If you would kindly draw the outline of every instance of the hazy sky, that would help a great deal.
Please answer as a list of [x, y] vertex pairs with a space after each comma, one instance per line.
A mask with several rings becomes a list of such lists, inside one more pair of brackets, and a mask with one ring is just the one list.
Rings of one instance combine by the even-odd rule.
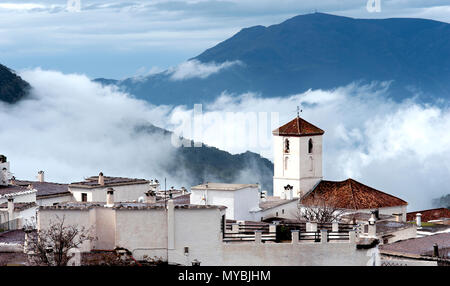
[[73, 12], [74, 8], [67, 8], [68, 1], [77, 4], [76, 0], [42, 0], [38, 1], [7, 0], [0, 2], [0, 62], [16, 70], [39, 67], [57, 70], [67, 73], [77, 73], [86, 74], [89, 78], [103, 77], [120, 79], [126, 77], [140, 75], [174, 66], [194, 56], [237, 33], [241, 28], [256, 25], [269, 25], [279, 23], [293, 16], [317, 11], [361, 18], [418, 17], [450, 22], [450, 5], [448, 0], [380, 0], [381, 11], [370, 13], [366, 8], [368, 0], [284, 0], [207, 0], [183, 0], [179, 1], [163, 0], [148, 1], [100, 0], [80, 0], [80, 12]]

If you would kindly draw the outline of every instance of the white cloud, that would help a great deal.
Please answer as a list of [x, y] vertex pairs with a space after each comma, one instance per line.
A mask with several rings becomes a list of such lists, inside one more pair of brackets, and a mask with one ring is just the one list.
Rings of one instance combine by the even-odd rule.
[[[411, 209], [427, 208], [431, 206], [431, 199], [450, 192], [448, 175], [450, 168], [450, 135], [447, 131], [450, 127], [450, 110], [436, 105], [424, 105], [411, 100], [398, 103], [388, 100], [386, 94], [388, 83], [359, 86], [355, 84], [329, 91], [315, 90], [284, 98], [262, 98], [254, 94], [247, 94], [236, 97], [224, 94], [213, 103], [203, 107], [203, 142], [234, 153], [244, 152], [249, 149], [272, 159], [272, 147], [270, 139], [273, 128], [260, 121], [256, 122], [257, 129], [265, 134], [255, 133], [255, 128], [244, 124], [247, 119], [240, 119], [235, 115], [242, 114], [258, 119], [257, 112], [278, 112], [280, 125], [292, 119], [296, 114], [296, 105], [302, 104], [303, 112], [301, 116], [310, 122], [325, 130], [324, 143], [324, 179], [341, 180], [351, 177], [376, 188], [398, 196], [408, 201]], [[178, 110], [188, 114], [193, 110]], [[258, 142], [251, 142], [255, 137]]]
[[182, 80], [194, 78], [201, 78], [203, 79], [208, 77], [213, 74], [217, 73], [223, 70], [231, 67], [235, 65], [242, 65], [241, 61], [228, 61], [218, 64], [213, 62], [209, 63], [203, 63], [197, 60], [191, 60], [182, 63], [176, 67], [167, 69], [167, 74], [171, 74], [170, 78], [173, 80]]
[[[0, 103], [0, 121], [4, 123], [0, 137], [0, 152], [7, 155], [11, 163], [12, 171], [18, 178], [33, 179], [39, 170], [45, 170], [49, 180], [65, 182], [79, 181], [88, 176], [95, 175], [101, 171], [110, 175], [151, 178], [167, 176], [160, 165], [171, 159], [174, 152], [169, 140], [135, 131], [135, 127], [150, 123], [162, 125], [171, 108], [163, 106], [156, 107], [145, 102], [133, 99], [111, 87], [103, 87], [92, 82], [84, 75], [66, 75], [52, 71], [39, 70], [22, 71], [21, 76], [33, 86], [33, 97], [22, 101], [13, 107]], [[177, 180], [181, 184], [183, 180], [181, 176], [170, 179], [172, 185]]]
[[34, 3], [0, 3], [0, 9], [11, 10], [15, 10], [22, 11], [38, 9], [45, 9], [46, 7], [45, 5]]
[[[449, 192], [450, 148], [450, 109], [437, 105], [423, 105], [412, 100], [396, 103], [387, 99], [385, 83], [361, 86], [355, 84], [328, 91], [314, 90], [284, 98], [263, 98], [251, 93], [233, 97], [225, 93], [213, 103], [203, 107], [203, 139], [207, 144], [236, 153], [244, 152], [249, 149], [271, 158], [272, 150], [270, 118], [259, 117], [261, 112], [278, 112], [279, 120], [277, 126], [292, 119], [296, 114], [296, 105], [302, 104], [302, 117], [325, 130], [324, 143], [324, 178], [332, 180], [341, 180], [351, 177], [364, 183], [407, 200], [410, 204], [410, 210], [431, 207], [431, 199]], [[107, 174], [112, 175], [150, 178], [167, 176], [171, 184], [184, 184], [183, 174], [174, 178], [164, 173], [161, 165], [174, 159], [169, 141], [143, 133], [136, 133], [134, 126], [150, 123], [172, 130], [178, 126], [177, 119], [192, 115], [192, 110], [181, 107], [154, 106], [139, 100], [133, 99], [109, 86], [103, 87], [92, 82], [83, 75], [65, 75], [55, 71], [27, 70], [20, 75], [35, 87], [33, 98], [27, 99], [12, 107], [0, 103], [0, 120], [3, 124], [0, 136], [0, 151], [7, 155], [12, 163], [12, 170], [18, 178], [33, 179], [39, 169], [45, 170], [49, 180], [66, 182], [75, 181], [102, 171]]]

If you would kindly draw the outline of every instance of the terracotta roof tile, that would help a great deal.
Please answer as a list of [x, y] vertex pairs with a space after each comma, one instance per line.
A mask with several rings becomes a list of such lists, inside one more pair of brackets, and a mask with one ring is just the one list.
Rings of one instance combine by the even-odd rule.
[[309, 205], [313, 203], [316, 199], [332, 202], [334, 203], [335, 207], [346, 209], [371, 209], [383, 207], [389, 207], [407, 205], [407, 202], [394, 196], [385, 193], [370, 187], [351, 179], [339, 182], [322, 180], [315, 188], [314, 190], [309, 193], [301, 200], [302, 204]]
[[438, 220], [444, 218], [450, 218], [450, 209], [442, 208], [435, 208], [437, 209], [432, 209], [413, 212], [411, 212], [407, 213], [407, 221], [414, 221], [416, 220], [416, 216], [417, 212], [422, 214], [421, 219], [422, 222], [427, 222], [431, 220]]
[[107, 187], [124, 185], [139, 184], [147, 184], [151, 183], [147, 180], [143, 179], [130, 178], [116, 177], [110, 177], [104, 176], [104, 185], [99, 185], [98, 182], [98, 176], [93, 176], [88, 178], [81, 182], [75, 182], [70, 184], [69, 187], [86, 188], [102, 188]]
[[323, 135], [324, 131], [303, 119], [299, 117], [297, 117], [294, 119], [282, 126], [272, 132], [274, 135], [283, 136], [302, 136]]
[[50, 196], [54, 196], [69, 195], [71, 194], [69, 190], [68, 189], [68, 184], [64, 184], [48, 182], [29, 181], [19, 180], [15, 180], [13, 185], [25, 187], [31, 185], [31, 187], [37, 190], [36, 198], [40, 198]]
[[[18, 203], [14, 203], [14, 210], [16, 211], [20, 211], [34, 207], [37, 207], [37, 204], [34, 202], [26, 202], [28, 203], [16, 202]], [[4, 204], [0, 204], [0, 209], [6, 209], [8, 208], [8, 204], [6, 203], [2, 203]]]
[[23, 192], [30, 191], [29, 189], [25, 187], [12, 185], [7, 185], [9, 186], [0, 186], [0, 196], [7, 195], [14, 195], [12, 194]]
[[403, 256], [409, 257], [422, 258], [425, 256], [431, 256], [433, 252], [433, 245], [437, 243], [440, 253], [444, 254], [443, 249], [450, 249], [450, 233], [443, 233], [417, 238], [413, 238], [399, 241], [392, 243], [378, 246], [382, 254], [387, 254]]

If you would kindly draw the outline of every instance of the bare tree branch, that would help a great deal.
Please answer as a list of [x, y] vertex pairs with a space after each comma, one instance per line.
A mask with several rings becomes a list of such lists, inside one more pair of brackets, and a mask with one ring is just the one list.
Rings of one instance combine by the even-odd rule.
[[335, 201], [331, 199], [326, 200], [320, 197], [316, 197], [312, 195], [307, 201], [306, 203], [302, 204], [299, 202], [297, 211], [296, 216], [297, 220], [302, 221], [306, 220], [310, 222], [325, 223], [329, 223], [339, 221], [340, 216], [346, 211], [337, 207]]
[[[78, 248], [86, 241], [94, 241], [96, 238], [90, 235], [91, 230], [86, 230], [86, 228], [73, 225], [65, 225], [65, 216], [62, 217], [56, 216], [58, 221], [54, 222], [50, 221], [49, 227], [41, 230], [28, 232], [28, 248], [34, 254], [30, 256], [31, 262], [40, 265], [48, 265], [65, 266], [70, 258], [68, 255], [68, 251], [72, 248]], [[53, 250], [51, 255], [48, 250]], [[49, 259], [50, 256], [53, 259]]]

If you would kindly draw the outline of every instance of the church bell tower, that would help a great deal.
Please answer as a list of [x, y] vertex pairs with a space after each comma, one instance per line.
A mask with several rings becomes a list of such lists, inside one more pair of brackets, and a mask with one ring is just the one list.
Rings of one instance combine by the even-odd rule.
[[322, 138], [324, 131], [298, 116], [291, 121], [273, 131], [274, 162], [273, 195], [286, 199], [298, 198], [310, 191], [322, 180]]

